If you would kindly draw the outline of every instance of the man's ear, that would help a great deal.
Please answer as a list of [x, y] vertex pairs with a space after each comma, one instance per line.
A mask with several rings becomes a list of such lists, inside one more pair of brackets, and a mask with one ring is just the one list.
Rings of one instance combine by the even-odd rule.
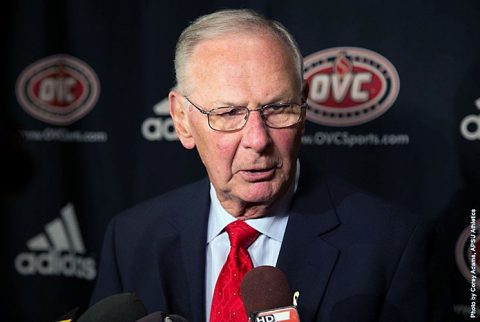
[[309, 85], [307, 81], [305, 80], [303, 80], [302, 89], [302, 98], [305, 102], [307, 100], [309, 92]]
[[171, 116], [173, 120], [176, 133], [180, 140], [183, 146], [188, 149], [194, 149], [195, 145], [194, 139], [191, 132], [190, 124], [187, 113], [188, 111], [183, 105], [184, 97], [174, 90], [169, 93], [169, 111]]
[[[302, 87], [302, 99], [305, 103], [307, 101], [309, 92], [309, 85], [307, 81], [305, 80], [303, 80]], [[301, 123], [302, 128], [301, 133], [304, 134], [305, 130], [306, 113], [306, 109], [302, 112], [304, 113], [303, 118], [302, 125]]]

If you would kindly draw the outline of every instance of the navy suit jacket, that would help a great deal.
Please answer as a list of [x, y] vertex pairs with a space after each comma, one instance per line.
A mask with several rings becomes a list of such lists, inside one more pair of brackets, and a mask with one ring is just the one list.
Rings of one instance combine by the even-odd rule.
[[[300, 291], [298, 310], [302, 321], [347, 322], [423, 322], [427, 321], [427, 275], [425, 234], [416, 217], [366, 193], [360, 191], [338, 179], [323, 175], [314, 176], [303, 167], [298, 188], [291, 205], [290, 216], [276, 267], [287, 275], [291, 289]], [[205, 320], [205, 272], [207, 223], [210, 204], [208, 178], [156, 198], [129, 210], [113, 219], [107, 229], [103, 247], [97, 283], [92, 299], [92, 303], [110, 295], [123, 292], [135, 292], [151, 312], [159, 310], [184, 316], [191, 322]]]

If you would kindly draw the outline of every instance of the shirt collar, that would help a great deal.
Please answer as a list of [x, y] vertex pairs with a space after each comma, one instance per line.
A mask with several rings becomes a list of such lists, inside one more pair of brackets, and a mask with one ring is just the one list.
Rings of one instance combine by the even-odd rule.
[[[262, 234], [277, 241], [282, 242], [288, 220], [288, 212], [290, 204], [294, 194], [297, 189], [300, 170], [300, 164], [298, 160], [296, 161], [295, 180], [287, 192], [281, 199], [276, 202], [271, 211], [269, 216], [253, 219], [245, 220], [249, 225], [254, 228]], [[209, 217], [207, 237], [207, 244], [209, 243], [220, 234], [228, 224], [236, 220], [235, 218], [224, 209], [219, 201], [212, 183], [210, 183], [210, 193], [211, 203]]]

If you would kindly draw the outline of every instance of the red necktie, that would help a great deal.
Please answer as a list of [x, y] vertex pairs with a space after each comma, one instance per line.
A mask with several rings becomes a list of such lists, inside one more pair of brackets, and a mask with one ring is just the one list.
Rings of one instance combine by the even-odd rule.
[[217, 280], [213, 296], [210, 317], [210, 322], [246, 322], [248, 319], [240, 295], [240, 285], [244, 275], [253, 268], [252, 262], [247, 250], [250, 245], [257, 239], [260, 233], [244, 222], [238, 220], [227, 225], [225, 229], [229, 236], [231, 247], [226, 261], [221, 271]]

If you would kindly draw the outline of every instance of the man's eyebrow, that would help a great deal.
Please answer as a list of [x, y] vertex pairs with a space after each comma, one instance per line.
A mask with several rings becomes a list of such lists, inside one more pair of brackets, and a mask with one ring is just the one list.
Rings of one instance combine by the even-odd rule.
[[[258, 106], [261, 106], [273, 104], [284, 103], [292, 102], [295, 100], [290, 96], [285, 96], [282, 94], [280, 94], [266, 102], [262, 102], [258, 103]], [[249, 104], [244, 104], [232, 103], [229, 101], [217, 101], [212, 104], [212, 108], [223, 107], [245, 107]]]
[[216, 103], [215, 106], [218, 107], [234, 107], [247, 106], [244, 104], [231, 103], [228, 101], [218, 101], [221, 103]]
[[265, 105], [276, 104], [285, 103], [289, 103], [294, 102], [294, 101], [293, 97], [289, 96], [283, 96], [283, 95], [272, 99], [268, 102], [264, 104], [262, 104], [262, 106]]

